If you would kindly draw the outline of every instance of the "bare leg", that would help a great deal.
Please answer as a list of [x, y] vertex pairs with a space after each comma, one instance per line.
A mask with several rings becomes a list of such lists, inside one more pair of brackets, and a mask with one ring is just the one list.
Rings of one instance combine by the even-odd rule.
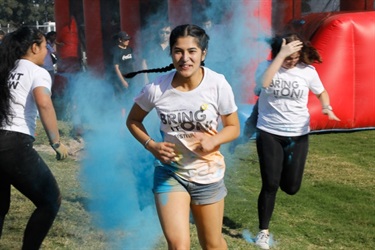
[[168, 249], [173, 249], [190, 250], [190, 229], [189, 224], [190, 202], [190, 195], [186, 192], [171, 192], [169, 193], [161, 193], [155, 194], [155, 200], [159, 218], [165, 237], [168, 243]]
[[223, 250], [227, 249], [227, 245], [225, 240], [222, 235], [222, 230], [224, 210], [224, 198], [222, 200], [216, 203], [205, 205], [192, 205], [191, 207], [195, 221], [198, 233], [198, 235], [201, 247], [205, 250], [212, 250], [216, 249], [219, 250]]

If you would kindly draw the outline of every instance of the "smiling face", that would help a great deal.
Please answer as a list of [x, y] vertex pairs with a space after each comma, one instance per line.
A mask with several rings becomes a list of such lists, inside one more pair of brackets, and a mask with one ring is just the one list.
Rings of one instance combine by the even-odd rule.
[[173, 64], [177, 71], [178, 76], [184, 78], [188, 78], [192, 79], [201, 78], [202, 75], [201, 62], [204, 61], [206, 55], [206, 51], [202, 51], [202, 50], [198, 45], [196, 38], [189, 36], [185, 36], [183, 37], [179, 37], [176, 42], [171, 49], [172, 51], [172, 60]]

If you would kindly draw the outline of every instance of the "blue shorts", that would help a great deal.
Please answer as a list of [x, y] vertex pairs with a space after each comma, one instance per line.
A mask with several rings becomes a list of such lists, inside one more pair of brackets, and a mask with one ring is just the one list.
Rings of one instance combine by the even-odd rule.
[[154, 180], [153, 193], [183, 192], [189, 192], [191, 199], [191, 203], [195, 205], [205, 205], [215, 203], [223, 199], [227, 194], [227, 190], [223, 179], [217, 182], [208, 184], [201, 184], [184, 180], [180, 177], [174, 172], [167, 167], [157, 166], [154, 172]]

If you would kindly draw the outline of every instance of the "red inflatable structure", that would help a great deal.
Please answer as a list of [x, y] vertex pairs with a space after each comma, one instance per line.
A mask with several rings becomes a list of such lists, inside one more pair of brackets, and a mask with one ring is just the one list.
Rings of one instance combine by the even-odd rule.
[[[290, 22], [301, 20], [304, 24], [298, 26], [299, 30], [318, 50], [322, 56], [324, 63], [315, 65], [324, 84], [330, 95], [332, 105], [342, 122], [331, 122], [321, 114], [321, 105], [315, 96], [310, 97], [309, 106], [311, 117], [311, 127], [313, 131], [336, 130], [371, 129], [375, 128], [375, 45], [375, 23], [374, 0], [339, 0], [340, 12], [334, 12], [316, 13], [301, 17], [302, 0], [239, 0], [236, 4], [242, 6], [248, 13], [242, 19], [255, 34], [261, 29], [277, 32], [281, 30]], [[98, 75], [102, 75], [108, 62], [105, 57], [106, 47], [110, 41], [112, 28], [111, 23], [112, 17], [111, 8], [118, 8], [120, 13], [119, 28], [128, 32], [134, 39], [133, 45], [136, 50], [146, 34], [141, 33], [142, 23], [147, 16], [153, 14], [152, 4], [167, 3], [165, 14], [172, 25], [191, 22], [194, 8], [198, 6], [201, 10], [208, 6], [216, 4], [215, 0], [162, 0], [107, 0], [55, 0], [55, 13], [57, 29], [57, 41], [61, 41], [65, 38], [74, 42], [64, 48], [57, 48], [61, 59], [55, 87], [62, 90], [66, 83], [65, 75], [76, 72], [81, 60], [81, 55], [77, 52], [79, 46], [83, 46], [87, 56], [87, 67]], [[254, 67], [259, 62], [257, 57], [241, 70], [248, 79], [253, 79]], [[253, 103], [255, 98], [251, 96], [242, 102]], [[229, 18], [231, 9], [226, 9], [226, 14]], [[254, 28], [254, 16], [259, 19]], [[248, 87], [242, 93], [253, 92]], [[264, 23], [268, 27], [261, 27]]]
[[[375, 11], [369, 11], [367, 12], [339, 13], [329, 15], [324, 18], [317, 18], [317, 15], [311, 15], [304, 18], [306, 22], [305, 31], [311, 33], [310, 40], [320, 53], [323, 59], [323, 63], [315, 66], [331, 98], [331, 103], [335, 110], [335, 114], [340, 117], [341, 122], [336, 122], [328, 121], [321, 113], [321, 106], [316, 97], [310, 97], [309, 107], [311, 115], [311, 126], [313, 130], [340, 129], [375, 128], [375, 19]], [[318, 27], [315, 30], [307, 27]]]

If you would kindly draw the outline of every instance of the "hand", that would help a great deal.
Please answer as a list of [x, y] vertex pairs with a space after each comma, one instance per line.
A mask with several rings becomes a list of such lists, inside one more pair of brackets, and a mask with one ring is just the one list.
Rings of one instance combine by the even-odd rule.
[[162, 162], [165, 163], [169, 164], [174, 161], [175, 161], [176, 156], [175, 149], [175, 144], [168, 142], [161, 142], [159, 143], [153, 141], [153, 140], [148, 143], [147, 148], [154, 156]]
[[287, 44], [285, 39], [283, 39], [281, 48], [279, 53], [285, 57], [287, 57], [301, 50], [303, 46], [303, 42], [299, 41], [300, 40], [293, 41]]
[[58, 143], [58, 146], [52, 145], [52, 148], [55, 150], [56, 154], [56, 159], [58, 160], [62, 160], [66, 158], [67, 158], [68, 154], [68, 149], [64, 144], [60, 143]]
[[208, 153], [214, 151], [214, 150], [218, 150], [220, 145], [217, 145], [217, 144], [214, 137], [212, 136], [208, 136], [202, 133], [195, 133], [195, 137], [199, 140], [199, 145], [195, 149], [204, 153]]
[[332, 110], [327, 109], [323, 109], [322, 112], [323, 114], [328, 115], [329, 120], [341, 121], [334, 113]]

